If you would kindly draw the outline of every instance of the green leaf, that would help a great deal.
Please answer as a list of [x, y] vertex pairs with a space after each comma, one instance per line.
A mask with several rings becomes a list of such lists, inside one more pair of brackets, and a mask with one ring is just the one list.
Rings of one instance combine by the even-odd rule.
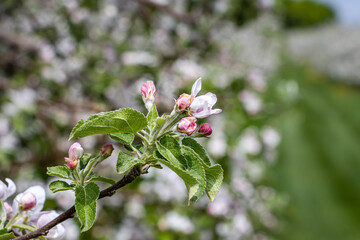
[[185, 147], [181, 149], [183, 155], [187, 161], [188, 165], [187, 172], [191, 174], [192, 176], [196, 178], [199, 184], [199, 188], [190, 201], [193, 202], [197, 201], [203, 194], [206, 186], [206, 181], [205, 172], [204, 168], [193, 151], [190, 149]]
[[159, 117], [157, 109], [156, 110], [156, 106], [154, 103], [153, 105], [147, 116], [147, 120], [151, 131], [154, 128], [156, 124], [156, 119]]
[[80, 168], [81, 170], [84, 169], [90, 160], [91, 158], [91, 154], [87, 153], [83, 155], [80, 159]]
[[184, 138], [182, 141], [182, 145], [187, 146], [194, 150], [203, 161], [206, 164], [210, 166], [211, 166], [211, 163], [204, 148], [195, 140], [191, 138]]
[[200, 184], [197, 179], [188, 172], [180, 168], [168, 161], [160, 158], [158, 159], [156, 159], [176, 173], [184, 182], [187, 188], [189, 195], [189, 205], [190, 203], [190, 202], [194, 202], [198, 199], [196, 195], [200, 188]]
[[110, 184], [111, 185], [115, 184], [117, 182], [112, 179], [96, 175], [92, 175], [89, 180], [92, 181], [98, 181]]
[[2, 201], [0, 201], [0, 228], [1, 230], [4, 226], [5, 222], [7, 218], [6, 210], [5, 209], [4, 205]]
[[216, 164], [212, 166], [207, 165], [200, 156], [200, 155], [191, 148], [183, 145], [182, 150], [188, 153], [191, 153], [191, 157], [192, 156], [196, 157], [196, 161], [202, 164], [203, 167], [205, 171], [206, 181], [206, 186], [205, 191], [209, 198], [212, 202], [219, 191], [222, 183], [223, 181], [223, 171], [222, 167], [218, 164]]
[[73, 129], [70, 135], [69, 140], [76, 138], [80, 138], [85, 137], [91, 135], [100, 134], [123, 133], [135, 133], [141, 130], [147, 126], [147, 119], [143, 114], [136, 110], [129, 108], [124, 108], [113, 111], [99, 113], [91, 116], [85, 121], [81, 119]]
[[96, 215], [96, 202], [99, 196], [100, 190], [97, 184], [96, 184], [92, 182], [85, 186], [86, 187], [78, 185], [75, 190], [75, 207], [79, 220], [81, 224], [81, 228], [82, 232], [84, 232], [90, 229], [94, 223]]
[[74, 189], [69, 184], [65, 182], [60, 180], [58, 180], [51, 182], [49, 185], [49, 189], [54, 193], [61, 191], [72, 190]]
[[164, 158], [179, 168], [183, 169], [187, 169], [187, 163], [181, 152], [181, 149], [179, 143], [172, 137], [168, 136], [164, 136], [161, 140], [156, 142], [156, 145], [159, 152]]
[[120, 174], [122, 174], [128, 171], [134, 166], [138, 164], [145, 164], [145, 162], [144, 161], [133, 156], [129, 154], [119, 151], [116, 167], [117, 172]]
[[63, 166], [57, 166], [53, 167], [48, 167], [47, 170], [47, 174], [50, 176], [54, 176], [66, 179], [70, 179], [71, 172], [70, 171], [67, 167]]
[[109, 134], [110, 137], [116, 141], [121, 143], [125, 145], [129, 145], [133, 142], [134, 138], [134, 134], [130, 133], [112, 133], [114, 134]]
[[14, 239], [16, 237], [14, 233], [10, 232], [12, 233], [8, 233], [2, 234], [0, 236], [0, 240], [7, 240]]

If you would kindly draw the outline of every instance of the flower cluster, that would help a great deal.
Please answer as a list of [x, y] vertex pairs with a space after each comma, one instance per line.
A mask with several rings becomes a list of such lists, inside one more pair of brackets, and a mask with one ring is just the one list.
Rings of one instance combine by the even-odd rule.
[[[40, 228], [55, 218], [60, 214], [54, 211], [42, 211], [46, 197], [45, 190], [40, 186], [33, 186], [16, 196], [13, 201], [12, 205], [5, 201], [16, 192], [16, 184], [10, 179], [6, 177], [7, 186], [0, 180], [0, 199], [3, 203], [6, 214], [7, 224], [4, 228], [12, 229], [12, 231], [19, 235], [27, 232], [31, 229], [35, 230], [36, 228]], [[50, 230], [46, 237], [48, 240], [55, 240], [62, 239], [65, 235], [65, 230], [64, 225], [60, 224]]]
[[[205, 95], [197, 96], [201, 89], [202, 82], [200, 78], [195, 81], [192, 87], [191, 94], [182, 93], [176, 101], [175, 108], [176, 113], [185, 113], [186, 116], [181, 119], [177, 124], [177, 131], [193, 137], [206, 137], [212, 134], [212, 129], [209, 123], [205, 123], [199, 126], [196, 123], [198, 118], [205, 118], [211, 115], [220, 113], [223, 111], [220, 109], [212, 109], [216, 103], [217, 99], [216, 95], [210, 92], [206, 93]], [[148, 81], [142, 85], [141, 90], [142, 96], [146, 107], [150, 112], [150, 109], [155, 100], [154, 98], [156, 95], [156, 89], [152, 81]], [[196, 132], [196, 134], [192, 133]]]

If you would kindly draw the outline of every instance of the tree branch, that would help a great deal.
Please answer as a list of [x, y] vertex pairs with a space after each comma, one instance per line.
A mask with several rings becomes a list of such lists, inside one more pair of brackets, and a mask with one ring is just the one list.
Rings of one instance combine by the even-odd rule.
[[[14, 239], [15, 240], [27, 240], [35, 238], [47, 234], [51, 228], [55, 227], [58, 224], [68, 219], [73, 217], [75, 212], [76, 212], [75, 207], [76, 206], [73, 206], [61, 214], [56, 218], [44, 226], [36, 230], [25, 235], [20, 236]], [[133, 167], [129, 173], [125, 175], [122, 179], [113, 185], [101, 191], [98, 199], [101, 199], [105, 197], [109, 197], [115, 194], [117, 190], [132, 182], [133, 181], [143, 173], [141, 169], [137, 166]]]

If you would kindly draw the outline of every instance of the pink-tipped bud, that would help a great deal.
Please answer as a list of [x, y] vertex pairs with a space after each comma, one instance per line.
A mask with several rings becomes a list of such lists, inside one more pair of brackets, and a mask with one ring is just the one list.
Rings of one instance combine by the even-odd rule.
[[197, 127], [196, 122], [197, 119], [194, 117], [184, 117], [178, 122], [177, 127], [178, 131], [185, 133], [189, 136], [195, 131]]
[[78, 160], [73, 160], [69, 158], [65, 158], [65, 160], [67, 164], [68, 167], [72, 170], [76, 168], [78, 164]]
[[29, 192], [25, 192], [27, 193], [24, 193], [20, 200], [19, 205], [23, 210], [29, 210], [35, 207], [37, 202], [36, 197], [33, 193]]
[[84, 151], [84, 150], [80, 144], [81, 143], [75, 142], [77, 143], [72, 144], [70, 148], [69, 147], [68, 155], [69, 153], [69, 158], [74, 161], [75, 160], [77, 160], [83, 155]]
[[150, 112], [150, 110], [152, 106], [155, 101], [156, 91], [155, 85], [154, 85], [153, 81], [145, 81], [147, 82], [143, 84], [141, 88], [142, 98], [145, 104], [145, 106]]
[[211, 124], [205, 123], [204, 123], [199, 127], [198, 131], [198, 135], [199, 134], [203, 136], [208, 136], [212, 134], [212, 129], [210, 125]]
[[186, 94], [184, 93], [179, 96], [179, 97], [176, 101], [176, 105], [178, 110], [181, 111], [185, 110], [189, 108], [194, 98], [194, 96], [192, 95]]
[[109, 157], [109, 155], [110, 157], [112, 153], [114, 149], [114, 148], [112, 144], [107, 144], [103, 146], [102, 149], [102, 156], [104, 159]]
[[13, 209], [11, 205], [10, 205], [6, 202], [2, 203], [4, 204], [5, 211], [7, 215], [7, 219], [8, 221], [11, 217], [11, 213], [12, 215]]

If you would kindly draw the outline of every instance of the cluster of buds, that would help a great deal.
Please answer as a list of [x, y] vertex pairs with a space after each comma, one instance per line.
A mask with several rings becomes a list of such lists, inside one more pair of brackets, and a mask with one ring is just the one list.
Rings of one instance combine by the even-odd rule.
[[70, 148], [69, 149], [68, 153], [69, 157], [65, 157], [65, 160], [68, 166], [71, 170], [75, 169], [78, 164], [78, 160], [80, 159], [84, 152], [84, 150], [81, 145], [77, 142], [73, 144], [72, 144]]
[[[177, 130], [182, 133], [184, 133], [189, 136], [191, 135], [194, 137], [206, 137], [212, 134], [211, 126], [207, 123], [202, 124], [197, 130], [196, 134], [192, 135], [197, 129], [197, 123], [196, 125], [197, 118], [204, 118], [214, 114], [222, 113], [222, 109], [212, 109], [216, 102], [217, 102], [217, 98], [215, 94], [209, 92], [201, 96], [197, 96], [201, 89], [201, 77], [195, 81], [192, 87], [191, 94], [182, 93], [176, 101], [175, 108], [176, 112], [181, 113], [186, 113], [187, 117], [182, 118], [177, 124]], [[141, 90], [143, 100], [147, 109], [150, 110], [155, 100], [156, 93], [156, 89], [152, 81], [148, 81], [142, 85]]]
[[[181, 119], [177, 125], [177, 130], [182, 133], [184, 133], [189, 136], [193, 134], [197, 128], [197, 124], [196, 123], [197, 119], [194, 117], [185, 117]], [[195, 137], [206, 137], [211, 135], [212, 133], [212, 129], [209, 123], [204, 123], [202, 124], [201, 124], [196, 133], [196, 134], [192, 135]]]
[[155, 101], [156, 93], [156, 89], [154, 84], [153, 81], [145, 81], [147, 82], [143, 84], [141, 88], [142, 98], [148, 111], [150, 111], [150, 110], [153, 105]]

